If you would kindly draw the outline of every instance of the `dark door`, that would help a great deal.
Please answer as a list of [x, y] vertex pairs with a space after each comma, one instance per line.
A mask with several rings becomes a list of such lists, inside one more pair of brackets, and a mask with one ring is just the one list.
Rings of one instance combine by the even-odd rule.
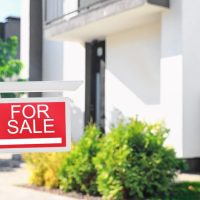
[[105, 41], [94, 41], [90, 43], [86, 43], [86, 89], [85, 96], [86, 94], [85, 101], [85, 122], [86, 126], [89, 122], [93, 122], [95, 123], [100, 127], [102, 131], [104, 131], [105, 121]]

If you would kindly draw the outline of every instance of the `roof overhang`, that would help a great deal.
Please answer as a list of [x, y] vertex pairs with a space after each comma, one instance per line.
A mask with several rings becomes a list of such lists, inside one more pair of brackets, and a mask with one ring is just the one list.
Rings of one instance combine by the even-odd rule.
[[104, 38], [109, 35], [137, 26], [157, 20], [161, 13], [169, 8], [169, 0], [116, 0], [111, 4], [109, 4], [97, 9], [91, 10], [87, 12], [77, 14], [70, 18], [68, 16], [64, 16], [45, 25], [44, 30], [44, 34], [45, 38], [54, 40], [71, 41], [91, 41], [91, 40]]

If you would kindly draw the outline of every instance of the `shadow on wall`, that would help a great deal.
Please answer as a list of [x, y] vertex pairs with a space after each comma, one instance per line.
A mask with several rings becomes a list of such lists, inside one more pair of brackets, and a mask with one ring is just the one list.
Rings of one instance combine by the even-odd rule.
[[146, 75], [140, 70], [136, 69], [132, 71], [128, 68], [125, 70], [123, 66], [122, 68], [124, 71], [127, 71], [125, 73], [120, 70], [112, 69], [111, 73], [120, 81], [122, 86], [127, 88], [143, 102], [144, 104], [149, 105], [156, 105], [160, 104], [160, 78], [158, 74], [156, 82], [155, 79], [150, 75]]
[[[125, 32], [121, 33], [111, 36], [107, 39], [107, 51], [109, 56], [107, 56], [107, 71], [114, 76], [113, 84], [113, 88], [117, 82], [122, 86], [127, 88], [130, 92], [137, 96], [144, 104], [149, 105], [155, 105], [160, 104], [160, 21], [147, 25], [131, 29]], [[118, 91], [122, 96], [123, 88], [118, 88]]]
[[73, 142], [77, 142], [83, 134], [84, 126], [84, 124], [83, 113], [79, 107], [75, 106], [75, 105], [72, 101], [71, 104], [71, 132], [72, 136], [71, 134], [72, 140]]

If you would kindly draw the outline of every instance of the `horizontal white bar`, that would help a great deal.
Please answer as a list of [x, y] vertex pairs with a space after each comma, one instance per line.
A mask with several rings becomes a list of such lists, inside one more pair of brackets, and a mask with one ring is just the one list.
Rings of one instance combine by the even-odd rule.
[[29, 81], [25, 82], [0, 82], [0, 93], [19, 92], [58, 92], [69, 91], [73, 91], [79, 88], [83, 82], [81, 81]]
[[61, 144], [62, 142], [62, 138], [39, 138], [35, 139], [36, 138], [32, 139], [0, 139], [0, 145], [19, 145], [34, 144]]

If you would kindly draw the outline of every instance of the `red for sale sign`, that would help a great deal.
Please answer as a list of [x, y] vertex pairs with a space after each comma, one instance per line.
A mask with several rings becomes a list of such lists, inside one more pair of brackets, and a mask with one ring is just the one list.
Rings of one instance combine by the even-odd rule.
[[46, 151], [65, 151], [70, 150], [71, 141], [70, 134], [70, 121], [69, 117], [70, 109], [68, 100], [65, 98], [30, 98], [26, 99], [1, 99], [0, 104], [0, 151], [7, 152], [15, 152]]

